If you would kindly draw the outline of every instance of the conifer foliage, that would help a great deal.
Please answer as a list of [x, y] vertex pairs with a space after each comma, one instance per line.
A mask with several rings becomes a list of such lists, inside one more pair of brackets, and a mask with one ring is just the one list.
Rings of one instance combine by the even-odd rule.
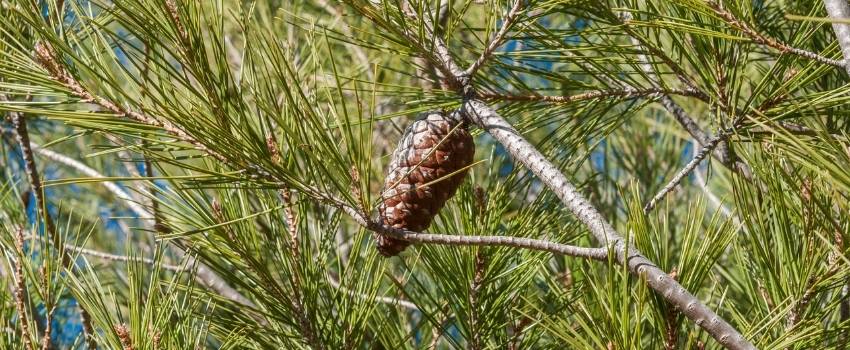
[[664, 349], [848, 349], [850, 345], [850, 37], [850, 9], [846, 0], [747, 1], [737, 0], [0, 0], [0, 334], [0, 349]]

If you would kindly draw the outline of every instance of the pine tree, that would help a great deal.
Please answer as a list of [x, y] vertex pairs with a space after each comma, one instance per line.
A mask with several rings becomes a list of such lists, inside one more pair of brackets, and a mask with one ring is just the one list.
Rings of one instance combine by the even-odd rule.
[[850, 112], [850, 7], [845, 0], [758, 1], [696, 0], [287, 0], [283, 1], [93, 0], [1, 0], [0, 5], [0, 110], [4, 115], [0, 189], [0, 307], [3, 349], [362, 349], [720, 349], [845, 349], [850, 341], [850, 257], [845, 243], [850, 237]]

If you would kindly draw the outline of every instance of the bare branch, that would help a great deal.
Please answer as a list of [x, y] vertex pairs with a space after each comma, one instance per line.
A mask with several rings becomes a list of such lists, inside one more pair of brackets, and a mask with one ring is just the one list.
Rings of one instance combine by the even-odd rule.
[[383, 225], [373, 220], [360, 210], [342, 201], [326, 195], [313, 196], [345, 212], [363, 227], [371, 231], [388, 235], [417, 244], [435, 244], [455, 246], [501, 246], [542, 251], [569, 256], [604, 261], [608, 261], [608, 250], [604, 248], [595, 248], [581, 247], [557, 243], [551, 241], [511, 236], [486, 236], [439, 234], [430, 234], [394, 228]]
[[[43, 148], [39, 145], [31, 142], [30, 145], [36, 153], [57, 163], [65, 165], [78, 171], [83, 174], [93, 178], [104, 178], [104, 176], [92, 168], [77, 160], [51, 150]], [[148, 219], [152, 218], [152, 214], [134, 200], [131, 196], [115, 183], [110, 181], [102, 181], [101, 184], [109, 190], [118, 199], [122, 201], [137, 215], [143, 219]]]
[[504, 18], [501, 29], [495, 34], [477, 60], [464, 71], [465, 75], [471, 77], [476, 73], [478, 69], [482, 67], [491, 56], [496, 49], [503, 43], [505, 37], [517, 18], [523, 6], [524, 0], [515, 0], [513, 5], [507, 14]]
[[594, 91], [586, 92], [574, 95], [562, 96], [528, 95], [518, 95], [489, 93], [483, 92], [478, 94], [479, 98], [492, 101], [520, 101], [537, 102], [560, 103], [567, 103], [584, 100], [609, 97], [635, 98], [640, 97], [659, 97], [664, 98], [666, 94], [688, 96], [701, 98], [702, 94], [690, 89], [666, 89], [662, 88], [636, 89], [627, 87], [623, 89]]
[[825, 57], [813, 52], [793, 47], [778, 40], [761, 34], [746, 23], [736, 18], [733, 14], [722, 8], [721, 4], [714, 1], [708, 1], [707, 4], [717, 15], [731, 26], [739, 30], [751, 38], [753, 42], [774, 48], [783, 53], [788, 53], [826, 64], [847, 69], [848, 68], [843, 61]]
[[[154, 265], [158, 262], [150, 258], [136, 257], [132, 257], [107, 253], [80, 247], [69, 244], [65, 244], [64, 247], [68, 250], [73, 251], [88, 256], [90, 256], [106, 260], [130, 263], [141, 263], [149, 265]], [[186, 271], [188, 269], [179, 265], [160, 264], [160, 267], [165, 270], [176, 272]]]

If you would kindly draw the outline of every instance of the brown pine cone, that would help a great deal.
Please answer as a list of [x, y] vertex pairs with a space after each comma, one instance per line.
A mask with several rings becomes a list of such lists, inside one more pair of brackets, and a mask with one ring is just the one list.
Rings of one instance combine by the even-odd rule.
[[[441, 112], [429, 112], [422, 115], [408, 127], [393, 154], [382, 192], [382, 202], [378, 209], [383, 224], [396, 228], [417, 231], [426, 229], [447, 200], [452, 197], [463, 180], [474, 157], [474, 141], [462, 121]], [[389, 256], [398, 255], [410, 243], [384, 235], [378, 235], [377, 248], [382, 255]]]

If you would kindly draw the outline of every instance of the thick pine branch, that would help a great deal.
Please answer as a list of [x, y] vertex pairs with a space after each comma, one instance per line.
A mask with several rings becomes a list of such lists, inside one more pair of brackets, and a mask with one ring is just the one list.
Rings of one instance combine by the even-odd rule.
[[637, 249], [626, 244], [624, 239], [568, 180], [561, 172], [527, 141], [506, 121], [491, 108], [482, 102], [473, 100], [464, 103], [464, 111], [474, 122], [489, 133], [506, 148], [509, 154], [528, 168], [551, 190], [558, 196], [561, 200], [600, 242], [610, 247], [619, 262], [627, 264], [631, 272], [645, 279], [649, 286], [665, 299], [679, 309], [690, 319], [705, 330], [722, 345], [730, 349], [756, 349], [737, 330], [654, 264], [643, 256]]
[[[844, 58], [844, 67], [850, 75], [850, 24], [837, 22], [832, 23], [833, 28]], [[832, 20], [846, 20], [850, 19], [850, 6], [846, 0], [824, 0], [824, 3], [827, 13]]]
[[[618, 261], [628, 265], [630, 272], [644, 278], [650, 287], [706, 331], [721, 344], [730, 349], [754, 349], [756, 348], [725, 320], [718, 315], [634, 248], [626, 243], [624, 239], [605, 219], [560, 171], [555, 165], [550, 162], [531, 144], [526, 140], [503, 118], [494, 110], [484, 103], [473, 98], [467, 98], [460, 110], [472, 121], [487, 132], [503, 145], [511, 156], [531, 170], [545, 185], [557, 195], [561, 200], [604, 246], [611, 248]], [[434, 38], [434, 45], [437, 58], [435, 64], [442, 65], [444, 71], [455, 72], [454, 81], [466, 83], [458, 88], [459, 92], [467, 97], [475, 97], [474, 87], [468, 85], [469, 77], [462, 74], [449, 52], [447, 45], [439, 38]]]

